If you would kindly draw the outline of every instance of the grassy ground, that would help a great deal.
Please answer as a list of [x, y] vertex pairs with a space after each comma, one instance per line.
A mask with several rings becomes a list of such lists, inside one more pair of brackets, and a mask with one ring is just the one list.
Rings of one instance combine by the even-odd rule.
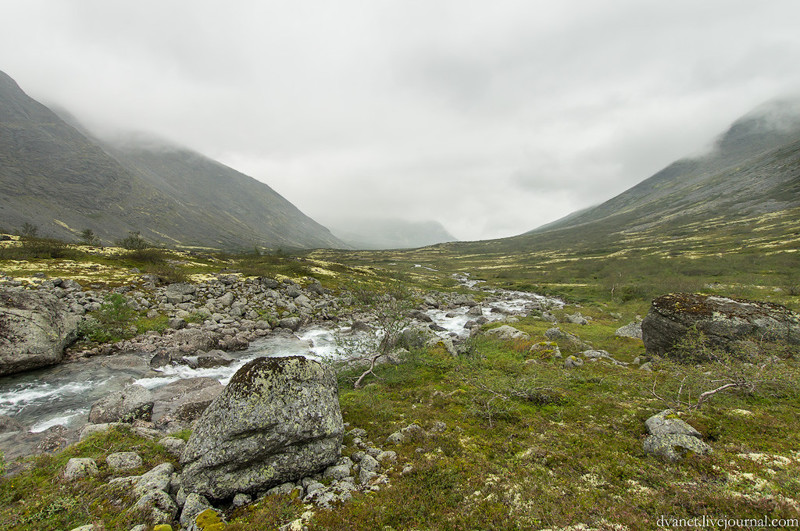
[[[673, 368], [650, 372], [596, 362], [565, 370], [562, 360], [530, 349], [551, 325], [530, 316], [512, 324], [532, 336], [530, 340], [506, 342], [478, 336], [460, 358], [435, 348], [411, 353], [402, 364], [379, 367], [360, 390], [352, 389], [357, 373], [340, 372], [340, 402], [346, 423], [366, 430], [371, 441], [384, 448], [387, 435], [414, 422], [429, 431], [395, 447], [400, 459], [389, 473], [391, 484], [331, 510], [318, 510], [306, 523], [310, 529], [554, 529], [582, 523], [597, 529], [657, 529], [659, 517], [800, 518], [800, 420], [800, 397], [794, 385], [767, 387], [753, 394], [719, 393], [701, 410], [688, 411], [682, 417], [702, 433], [715, 452], [708, 457], [691, 456], [676, 465], [643, 454], [644, 420], [668, 405], [656, 396], [675, 398], [682, 381]], [[406, 252], [316, 252], [295, 256], [166, 255], [163, 261], [190, 277], [220, 271], [302, 278], [312, 276], [330, 288], [358, 284], [374, 287], [397, 282], [422, 289], [459, 290], [452, 273], [469, 273], [495, 287], [535, 290], [561, 296], [568, 304], [556, 317], [577, 311], [592, 318], [588, 325], [562, 324], [558, 326], [627, 363], [645, 354], [641, 341], [614, 336], [615, 329], [646, 313], [651, 297], [672, 291], [688, 290], [774, 301], [798, 310], [797, 254], [788, 246], [770, 255], [753, 248], [730, 252], [678, 253], [675, 241], [657, 248], [633, 247], [620, 254], [618, 249], [482, 253], [445, 246]], [[112, 449], [134, 446], [143, 452], [148, 466], [170, 458], [154, 444], [126, 433], [94, 438], [59, 455], [32, 460], [28, 470], [0, 481], [0, 525], [10, 529], [64, 529], [91, 522], [104, 522], [107, 529], [128, 529], [137, 516], [126, 511], [124, 497], [101, 486], [108, 474], [101, 463]], [[147, 262], [89, 254], [68, 258], [1, 259], [0, 272], [30, 279], [30, 264], [50, 276], [71, 277], [65, 263], [75, 263], [84, 282], [116, 285], [132, 267], [147, 267]], [[290, 498], [274, 497], [229, 514], [230, 529], [272, 529], [300, 517], [308, 508]], [[68, 456], [94, 456], [101, 465], [101, 478], [67, 485], [59, 476]], [[784, 376], [794, 383], [800, 374], [796, 360], [780, 361]], [[564, 357], [583, 349], [561, 341]], [[348, 437], [346, 455], [357, 450]], [[691, 367], [696, 374], [715, 368]]]

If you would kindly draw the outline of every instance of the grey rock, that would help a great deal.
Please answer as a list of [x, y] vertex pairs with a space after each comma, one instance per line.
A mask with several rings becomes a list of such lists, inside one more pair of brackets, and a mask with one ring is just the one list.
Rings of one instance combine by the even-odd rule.
[[358, 476], [358, 480], [361, 485], [368, 485], [374, 478], [378, 476], [376, 472], [361, 468], [359, 471]]
[[286, 482], [268, 490], [266, 493], [267, 496], [280, 495], [289, 495], [295, 488], [295, 484], [291, 482]]
[[296, 285], [296, 284], [292, 284], [287, 287], [286, 291], [286, 295], [292, 298], [296, 298], [302, 296], [302, 291], [299, 286]]
[[367, 454], [362, 457], [359, 463], [359, 469], [373, 472], [380, 469], [380, 463], [373, 457]]
[[240, 507], [251, 504], [253, 500], [252, 495], [242, 493], [239, 493], [234, 496], [232, 503], [233, 507]]
[[697, 294], [677, 293], [662, 296], [654, 300], [648, 313], [642, 323], [642, 339], [648, 353], [668, 356], [674, 353], [676, 344], [689, 335], [690, 331], [696, 330], [704, 335], [711, 346], [731, 349], [737, 341], [750, 339], [765, 340], [782, 340], [792, 344], [800, 344], [800, 316], [783, 306], [771, 303]]
[[529, 334], [528, 334], [508, 325], [502, 325], [502, 326], [487, 331], [485, 335], [496, 337], [502, 340], [529, 340], [530, 338]]
[[300, 318], [296, 317], [288, 317], [279, 320], [279, 325], [281, 328], [285, 328], [293, 331], [297, 331], [299, 329], [301, 322]]
[[700, 438], [701, 434], [693, 427], [678, 417], [675, 411], [668, 409], [650, 417], [644, 422], [649, 434], [659, 436], [674, 434], [680, 434]]
[[174, 437], [164, 437], [157, 442], [162, 446], [172, 455], [176, 457], [180, 458], [181, 455], [186, 443], [187, 442], [182, 439]]
[[194, 521], [198, 515], [205, 510], [211, 507], [209, 501], [204, 497], [195, 493], [189, 493], [186, 497], [180, 517], [179, 522], [183, 528], [187, 528], [196, 522]]
[[667, 460], [674, 462], [682, 460], [689, 452], [699, 455], [706, 455], [712, 452], [711, 448], [708, 444], [693, 436], [682, 434], [668, 434], [670, 435], [657, 436], [651, 435], [646, 438], [643, 443], [643, 449], [646, 453], [662, 457]]
[[396, 452], [390, 450], [386, 451], [382, 451], [375, 459], [384, 466], [388, 464], [396, 462], [397, 458]]
[[108, 395], [93, 404], [89, 414], [89, 423], [99, 424], [115, 422], [132, 422], [136, 420], [150, 420], [154, 404], [153, 393], [149, 390], [137, 384], [132, 384], [120, 391]]
[[112, 471], [116, 472], [134, 469], [142, 466], [143, 462], [141, 456], [134, 452], [118, 452], [107, 455], [106, 463]]
[[259, 358], [248, 363], [235, 374], [228, 385], [200, 417], [181, 457], [184, 484], [187, 489], [214, 499], [229, 498], [238, 493], [253, 493], [287, 481], [293, 481], [326, 468], [339, 458], [344, 429], [339, 405], [336, 378], [331, 368], [306, 358], [294, 356], [282, 358]]
[[9, 416], [5, 415], [0, 415], [0, 434], [8, 433], [25, 431], [25, 427], [19, 422], [15, 419]]
[[63, 475], [66, 480], [73, 480], [91, 477], [96, 475], [100, 472], [94, 459], [88, 458], [71, 458], [67, 463]]
[[224, 308], [230, 307], [233, 303], [235, 299], [234, 293], [229, 291], [220, 297], [216, 299], [215, 303]]
[[336, 465], [327, 467], [322, 475], [326, 479], [340, 480], [349, 476], [350, 474], [351, 466], [347, 465]]
[[588, 319], [579, 312], [574, 313], [576, 314], [568, 315], [565, 317], [566, 321], [573, 324], [586, 325], [588, 324]]
[[580, 358], [576, 358], [575, 356], [569, 355], [564, 361], [564, 368], [575, 368], [580, 367], [584, 365], [584, 361]]
[[163, 463], [156, 466], [149, 471], [137, 478], [134, 485], [134, 492], [137, 496], [141, 496], [151, 491], [159, 491], [168, 492], [171, 482], [171, 476], [175, 471], [174, 466], [170, 463]]
[[0, 288], [0, 375], [11, 374], [59, 363], [63, 358], [65, 348], [77, 338], [77, 329], [80, 317], [68, 312], [67, 305], [50, 293], [31, 290], [20, 290], [12, 288]]
[[616, 337], [627, 337], [631, 338], [642, 339], [642, 321], [635, 321], [628, 324], [617, 329], [615, 333]]
[[361, 428], [355, 428], [347, 432], [347, 436], [358, 437], [363, 438], [367, 436], [367, 431]]
[[189, 423], [199, 418], [205, 410], [222, 391], [224, 387], [217, 379], [206, 377], [179, 380], [153, 390], [154, 407], [152, 413], [152, 420], [157, 427], [170, 430], [188, 427]]
[[398, 445], [405, 441], [405, 436], [402, 432], [398, 431], [389, 435], [385, 441], [389, 444]]
[[145, 493], [138, 499], [134, 507], [147, 515], [154, 524], [169, 524], [174, 520], [178, 512], [178, 507], [174, 500], [165, 491], [153, 490]]
[[674, 462], [682, 460], [689, 452], [699, 455], [705, 455], [712, 452], [711, 447], [700, 439], [701, 435], [697, 430], [677, 417], [676, 413], [672, 410], [665, 410], [647, 419], [645, 425], [650, 435], [643, 441], [643, 449], [646, 453], [656, 455]]
[[89, 424], [85, 425], [81, 430], [79, 436], [79, 440], [82, 441], [91, 436], [97, 433], [103, 432], [114, 427], [122, 425], [122, 423], [111, 423]]
[[165, 291], [165, 295], [168, 302], [174, 304], [188, 302], [194, 299], [194, 295], [197, 290], [196, 286], [190, 283], [175, 283], [169, 285]]
[[560, 340], [568, 342], [571, 345], [578, 348], [589, 346], [573, 334], [561, 330], [557, 327], [552, 327], [545, 332], [545, 337], [551, 341], [556, 341]]

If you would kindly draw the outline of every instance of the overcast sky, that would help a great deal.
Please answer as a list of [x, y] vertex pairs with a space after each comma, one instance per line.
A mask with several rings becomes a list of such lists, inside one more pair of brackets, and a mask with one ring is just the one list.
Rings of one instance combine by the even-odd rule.
[[518, 234], [618, 194], [680, 157], [702, 150], [737, 117], [769, 99], [800, 93], [800, 3], [795, 0], [603, 0], [494, 0], [178, 1], [0, 0], [0, 67], [37, 100], [62, 106], [93, 128], [147, 131], [202, 152], [266, 183], [323, 225], [342, 215], [439, 221], [459, 239], [484, 239]]

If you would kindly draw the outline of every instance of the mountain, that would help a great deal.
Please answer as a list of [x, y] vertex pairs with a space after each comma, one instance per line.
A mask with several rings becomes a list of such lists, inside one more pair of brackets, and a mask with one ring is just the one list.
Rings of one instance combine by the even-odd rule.
[[475, 246], [492, 251], [568, 248], [580, 249], [621, 248], [634, 241], [646, 244], [647, 239], [690, 238], [699, 231], [735, 225], [758, 224], [770, 219], [783, 219], [788, 223], [797, 216], [792, 212], [800, 208], [800, 104], [793, 100], [780, 100], [763, 105], [737, 120], [716, 141], [711, 151], [701, 156], [678, 160], [635, 186], [599, 205], [579, 211], [522, 235], [500, 240], [487, 241]]
[[265, 184], [193, 151], [143, 137], [130, 136], [119, 142], [103, 141], [68, 123], [48, 108], [26, 95], [10, 77], [0, 71], [0, 226], [7, 230], [19, 229], [25, 222], [38, 226], [40, 234], [73, 240], [83, 229], [92, 229], [106, 244], [125, 236], [130, 231], [139, 231], [146, 240], [170, 246], [196, 246], [226, 249], [343, 247], [347, 246]]
[[371, 218], [341, 218], [327, 224], [333, 233], [340, 239], [356, 249], [393, 249], [416, 248], [446, 242], [452, 242], [457, 240], [438, 222], [432, 221], [412, 222], [399, 219]]

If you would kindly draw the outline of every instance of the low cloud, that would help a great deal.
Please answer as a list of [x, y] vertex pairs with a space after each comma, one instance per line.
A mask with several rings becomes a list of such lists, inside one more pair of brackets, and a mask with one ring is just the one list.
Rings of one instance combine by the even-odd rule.
[[729, 1], [646, 3], [631, 0], [546, 2], [502, 1], [361, 2], [357, 1], [296, 3], [243, 1], [224, 5], [209, 1], [112, 3], [97, 0], [35, 1], [7, 4], [0, 25], [0, 66], [35, 98], [63, 106], [96, 130], [130, 129], [149, 132], [204, 153], [269, 184], [306, 213], [323, 221], [345, 213], [415, 220], [437, 219], [459, 239], [484, 239], [519, 234], [624, 191], [676, 159], [708, 147], [715, 136], [740, 115], [766, 100], [795, 92], [800, 86], [800, 36], [796, 30], [800, 4], [787, 0], [764, 3]]

